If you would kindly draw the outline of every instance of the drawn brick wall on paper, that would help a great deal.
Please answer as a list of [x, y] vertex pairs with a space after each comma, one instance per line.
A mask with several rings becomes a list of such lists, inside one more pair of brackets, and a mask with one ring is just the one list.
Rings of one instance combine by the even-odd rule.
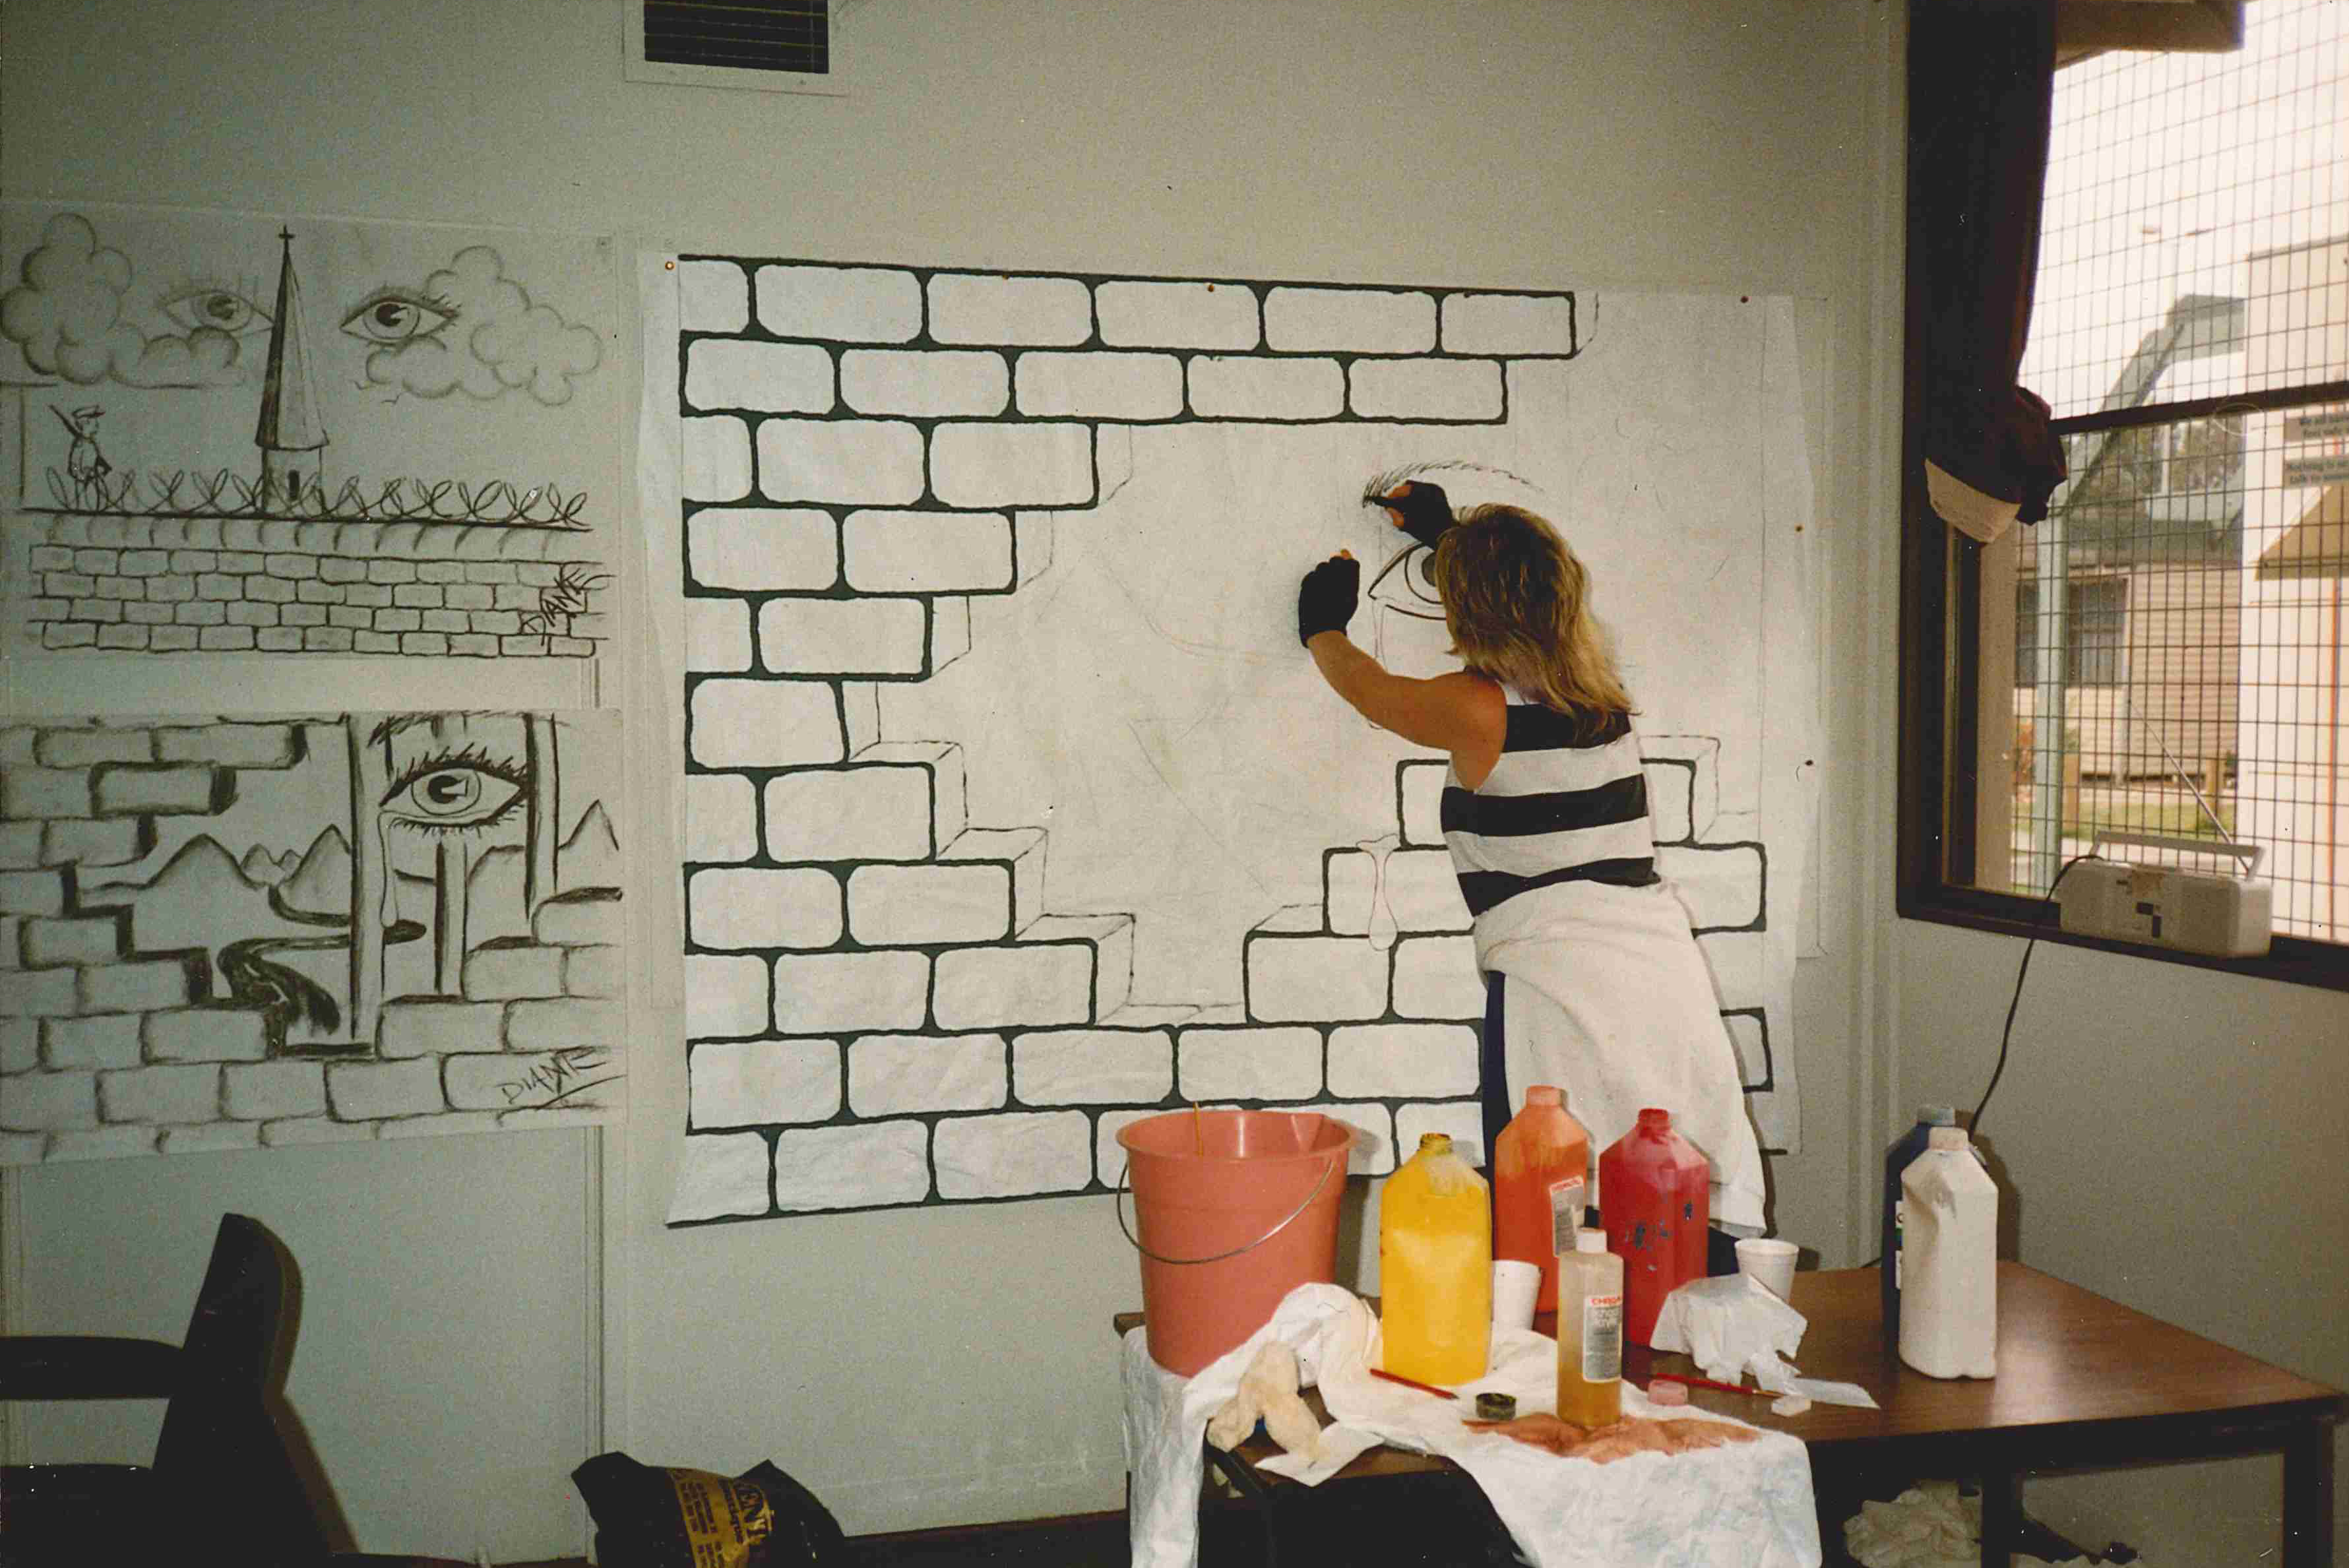
[[616, 715], [357, 715], [287, 718], [28, 722], [0, 732], [0, 1163], [287, 1145], [600, 1120], [617, 1101], [625, 978], [619, 853], [599, 787], [598, 757], [616, 749]]
[[[1115, 1130], [1145, 1114], [1190, 1103], [1323, 1107], [1364, 1131], [1353, 1170], [1384, 1173], [1423, 1130], [1478, 1142], [1476, 1032], [1484, 1005], [1463, 905], [1436, 822], [1443, 762], [1401, 760], [1382, 841], [1329, 844], [1316, 899], [1271, 911], [1237, 940], [1242, 999], [1200, 1006], [1137, 999], [1134, 917], [1056, 909], [1044, 897], [1051, 834], [1037, 820], [973, 820], [968, 735], [910, 741], [887, 729], [883, 712], [972, 653], [975, 606], [1052, 591], [1054, 531], [1078, 525], [1127, 481], [1133, 426], [1273, 426], [1282, 432], [1382, 422], [1470, 428], [1504, 422], [1513, 368], [1578, 352], [1574, 296], [950, 273], [685, 257], [678, 263], [688, 728], [683, 774], [690, 1122], [671, 1222], [1105, 1191], [1122, 1171]], [[1647, 738], [1661, 870], [1680, 882], [1717, 976], [1748, 1087], [1765, 1106], [1775, 1086], [1764, 999], [1764, 849], [1717, 812], [1719, 745], [1709, 738]]]

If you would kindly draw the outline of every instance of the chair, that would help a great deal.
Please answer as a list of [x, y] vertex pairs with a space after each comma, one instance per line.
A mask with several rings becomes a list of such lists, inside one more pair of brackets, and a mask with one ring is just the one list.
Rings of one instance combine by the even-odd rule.
[[290, 1262], [274, 1234], [250, 1217], [225, 1214], [182, 1346], [98, 1336], [0, 1337], [0, 1399], [39, 1400], [163, 1398], [168, 1401], [151, 1466], [79, 1464], [0, 1469], [0, 1568], [44, 1568], [48, 1563], [105, 1562], [214, 1562], [261, 1564], [312, 1563], [325, 1560], [331, 1542], [272, 1411], [292, 1285]]

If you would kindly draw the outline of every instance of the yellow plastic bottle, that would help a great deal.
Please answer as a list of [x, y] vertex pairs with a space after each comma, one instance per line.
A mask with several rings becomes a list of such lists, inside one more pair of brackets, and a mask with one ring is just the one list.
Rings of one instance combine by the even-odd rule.
[[1483, 1376], [1488, 1367], [1490, 1347], [1492, 1248], [1491, 1213], [1487, 1184], [1441, 1134], [1424, 1134], [1417, 1152], [1388, 1181], [1381, 1202], [1380, 1241], [1383, 1370], [1423, 1382], [1454, 1386]]
[[1575, 1235], [1575, 1251], [1560, 1254], [1557, 1328], [1558, 1356], [1557, 1412], [1563, 1420], [1591, 1429], [1611, 1425], [1620, 1418], [1620, 1369], [1623, 1315], [1623, 1259], [1607, 1251], [1604, 1230], [1582, 1227]]

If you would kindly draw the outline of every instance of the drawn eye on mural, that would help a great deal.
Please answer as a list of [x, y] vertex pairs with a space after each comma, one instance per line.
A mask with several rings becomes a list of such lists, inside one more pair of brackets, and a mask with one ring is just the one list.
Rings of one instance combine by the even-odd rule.
[[417, 759], [397, 779], [378, 804], [387, 821], [412, 832], [432, 835], [488, 831], [523, 807], [533, 777], [529, 769], [474, 749]]
[[448, 301], [431, 298], [404, 288], [388, 286], [378, 290], [347, 314], [339, 325], [344, 333], [378, 346], [397, 348], [418, 339], [436, 337], [459, 317], [460, 312]]
[[272, 325], [272, 315], [251, 297], [251, 285], [242, 287], [201, 281], [191, 281], [168, 292], [156, 300], [156, 308], [173, 323], [188, 332], [207, 329], [240, 337], [264, 331]]

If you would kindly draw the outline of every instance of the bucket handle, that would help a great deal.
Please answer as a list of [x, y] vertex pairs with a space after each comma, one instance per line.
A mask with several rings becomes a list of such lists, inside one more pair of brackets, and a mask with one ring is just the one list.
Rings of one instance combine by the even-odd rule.
[[1125, 1161], [1113, 1191], [1113, 1210], [1122, 1233], [1133, 1246], [1145, 1257], [1163, 1264], [1185, 1266], [1211, 1264], [1238, 1256], [1271, 1240], [1310, 1207], [1326, 1185], [1332, 1171], [1346, 1163], [1350, 1147], [1330, 1151], [1333, 1157], [1325, 1164], [1319, 1180], [1297, 1208], [1257, 1238], [1234, 1249], [1206, 1257], [1184, 1259], [1163, 1256], [1145, 1248], [1127, 1226], [1122, 1204], [1131, 1161]]

